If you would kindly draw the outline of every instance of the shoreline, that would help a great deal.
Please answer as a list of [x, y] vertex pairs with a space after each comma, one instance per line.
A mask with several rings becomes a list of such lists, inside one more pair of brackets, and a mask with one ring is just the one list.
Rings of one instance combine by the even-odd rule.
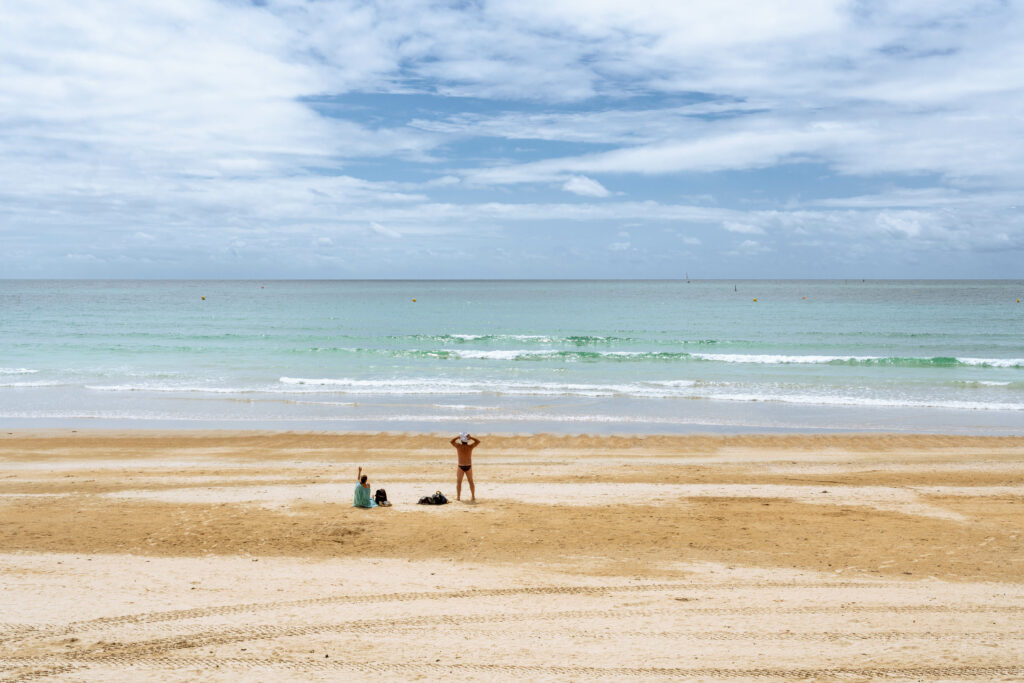
[[[751, 438], [798, 440], [817, 440], [823, 438], [875, 440], [944, 440], [953, 443], [980, 441], [1004, 442], [1024, 446], [1024, 435], [960, 434], [941, 432], [914, 432], [863, 430], [832, 430], [822, 428], [813, 432], [776, 430], [756, 431], [751, 430], [740, 433], [725, 431], [714, 432], [701, 430], [689, 433], [641, 433], [623, 432], [619, 433], [538, 431], [532, 432], [484, 432], [474, 428], [474, 433], [503, 439], [522, 438], [576, 439], [587, 438], [602, 440], [632, 439], [661, 439], [673, 441], [683, 441], [695, 439], [740, 440], [748, 443]], [[428, 431], [384, 429], [346, 430], [323, 430], [232, 428], [219, 427], [199, 428], [133, 428], [89, 426], [85, 427], [10, 427], [0, 430], [0, 439], [61, 437], [76, 434], [83, 436], [117, 438], [130, 438], [137, 435], [196, 438], [204, 436], [256, 436], [273, 437], [286, 435], [311, 438], [377, 436], [443, 439], [445, 444], [456, 433], [449, 429]]]
[[[341, 434], [351, 433], [424, 434], [454, 434], [469, 429], [476, 432], [510, 436], [550, 435], [555, 436], [585, 435], [619, 437], [633, 436], [644, 437], [664, 436], [678, 438], [701, 435], [705, 436], [800, 435], [815, 436], [830, 435], [887, 435], [980, 438], [1024, 438], [1024, 427], [936, 428], [932, 430], [913, 427], [902, 429], [890, 425], [870, 428], [860, 427], [771, 426], [765, 425], [686, 423], [629, 423], [629, 428], [622, 428], [623, 423], [587, 422], [536, 422], [537, 428], [530, 430], [525, 422], [501, 422], [493, 424], [482, 420], [420, 420], [401, 423], [373, 420], [347, 423], [343, 426], [327, 421], [283, 421], [269, 426], [253, 427], [251, 421], [189, 420], [84, 419], [80, 421], [66, 419], [15, 418], [6, 420], [0, 433], [59, 433], [63, 432], [106, 433], [164, 432], [169, 433], [208, 433], [225, 432], [254, 433]], [[425, 421], [439, 425], [433, 429], [420, 428]]]
[[[27, 410], [11, 411], [7, 405], [3, 421], [9, 428], [136, 429], [190, 430], [195, 429], [252, 429], [313, 432], [363, 431], [413, 432], [438, 431], [462, 432], [468, 427], [480, 432], [519, 433], [687, 434], [692, 433], [825, 433], [834, 432], [911, 433], [1024, 436], [1020, 410], [967, 409], [798, 404], [767, 401], [744, 403], [698, 399], [677, 399], [655, 402], [611, 398], [571, 400], [562, 396], [540, 404], [513, 400], [509, 405], [458, 400], [450, 405], [435, 398], [425, 401], [415, 397], [397, 404], [394, 397], [382, 401], [352, 401], [337, 405], [228, 396], [211, 399], [171, 395], [159, 397], [159, 404], [150, 404], [155, 397], [126, 395], [108, 396], [99, 404], [85, 395], [77, 395], [56, 414], [49, 407], [39, 414], [42, 404]], [[34, 401], [45, 401], [44, 395], [34, 396]]]

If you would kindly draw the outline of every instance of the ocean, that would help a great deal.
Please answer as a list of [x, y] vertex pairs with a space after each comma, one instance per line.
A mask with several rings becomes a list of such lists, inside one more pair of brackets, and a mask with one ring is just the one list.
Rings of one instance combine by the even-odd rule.
[[449, 432], [672, 433], [697, 432], [874, 431], [967, 434], [1024, 434], [1024, 303], [1024, 281], [140, 281], [0, 280], [0, 421], [9, 428], [195, 428]]

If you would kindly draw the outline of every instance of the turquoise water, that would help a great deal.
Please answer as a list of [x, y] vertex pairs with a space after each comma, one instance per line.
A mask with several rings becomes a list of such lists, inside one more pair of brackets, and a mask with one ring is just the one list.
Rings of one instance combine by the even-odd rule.
[[634, 432], [809, 430], [882, 430], [966, 433], [1024, 433], [1024, 307], [1023, 281], [10, 281], [0, 281], [0, 419], [10, 426], [160, 426], [292, 429], [367, 429]]

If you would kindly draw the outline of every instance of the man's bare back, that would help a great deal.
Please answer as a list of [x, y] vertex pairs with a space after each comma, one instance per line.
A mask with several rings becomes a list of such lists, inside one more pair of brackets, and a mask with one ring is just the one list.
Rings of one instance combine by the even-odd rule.
[[471, 500], [475, 502], [475, 488], [472, 471], [472, 451], [481, 442], [467, 433], [463, 433], [453, 438], [449, 443], [456, 448], [458, 458], [457, 477], [457, 493], [456, 500], [461, 500], [461, 491], [462, 481], [465, 476], [468, 480], [471, 492]]

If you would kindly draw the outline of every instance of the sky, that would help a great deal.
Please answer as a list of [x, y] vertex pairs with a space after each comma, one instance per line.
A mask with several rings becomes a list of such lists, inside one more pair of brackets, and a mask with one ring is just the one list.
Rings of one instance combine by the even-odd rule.
[[578, 0], [458, 1], [152, 0], [0, 0], [0, 278], [1024, 278], [1024, 4], [1016, 2], [733, 0], [711, 2]]

